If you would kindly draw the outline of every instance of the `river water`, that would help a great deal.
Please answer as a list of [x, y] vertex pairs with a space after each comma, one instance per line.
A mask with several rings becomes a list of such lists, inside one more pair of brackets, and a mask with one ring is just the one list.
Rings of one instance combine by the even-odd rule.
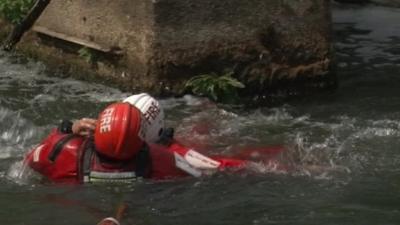
[[50, 76], [45, 71], [45, 67], [39, 63], [25, 61], [0, 51], [0, 222], [11, 225], [84, 225], [95, 224], [102, 218], [115, 215], [116, 210], [123, 204], [127, 207], [123, 219], [123, 224], [200, 224], [255, 224], [361, 224], [398, 224], [400, 220], [400, 157], [399, 153], [400, 139], [400, 24], [400, 10], [374, 6], [354, 6], [334, 5], [333, 15], [338, 68], [339, 88], [334, 92], [321, 94], [291, 101], [279, 106], [244, 110], [227, 106], [216, 106], [203, 99], [187, 96], [177, 99], [163, 99], [162, 103], [166, 110], [167, 124], [176, 128], [176, 137], [188, 144], [196, 144], [216, 154], [229, 155], [237, 148], [282, 145], [287, 149], [281, 158], [283, 163], [290, 163], [294, 169], [286, 172], [278, 171], [265, 165], [259, 165], [243, 173], [223, 173], [200, 179], [194, 178], [163, 182], [141, 181], [128, 186], [102, 186], [98, 185], [64, 186], [36, 182], [21, 172], [20, 162], [24, 154], [44, 137], [63, 118], [95, 117], [98, 112], [109, 103], [130, 95], [106, 86]]

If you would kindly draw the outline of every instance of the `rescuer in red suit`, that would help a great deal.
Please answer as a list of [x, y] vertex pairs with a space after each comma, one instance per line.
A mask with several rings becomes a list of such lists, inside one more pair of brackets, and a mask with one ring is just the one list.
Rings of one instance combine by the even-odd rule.
[[[77, 183], [92, 182], [131, 182], [139, 178], [166, 179], [189, 176], [200, 176], [229, 168], [241, 169], [249, 163], [245, 160], [222, 157], [207, 157], [192, 149], [184, 146], [173, 139], [173, 129], [164, 129], [164, 113], [158, 101], [147, 94], [139, 94], [130, 97], [121, 102], [108, 105], [99, 115], [97, 120], [85, 118], [75, 122], [63, 121], [59, 128], [53, 130], [49, 136], [27, 154], [25, 158], [25, 164], [48, 179], [55, 182]], [[272, 149], [273, 155], [281, 149]], [[248, 157], [251, 153], [247, 153], [242, 156]]]

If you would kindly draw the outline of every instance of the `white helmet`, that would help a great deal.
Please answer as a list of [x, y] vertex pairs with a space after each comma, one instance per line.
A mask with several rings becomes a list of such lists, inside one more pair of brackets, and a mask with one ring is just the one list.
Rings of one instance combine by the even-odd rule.
[[123, 102], [127, 102], [139, 109], [142, 113], [145, 119], [147, 126], [145, 133], [145, 141], [151, 143], [158, 141], [163, 131], [164, 127], [164, 113], [163, 109], [158, 101], [147, 93], [140, 93], [142, 94], [133, 95], [123, 100]]

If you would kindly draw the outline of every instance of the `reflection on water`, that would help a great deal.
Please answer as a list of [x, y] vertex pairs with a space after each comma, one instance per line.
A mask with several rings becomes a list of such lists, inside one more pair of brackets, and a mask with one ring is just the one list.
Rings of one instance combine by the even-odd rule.
[[337, 91], [294, 101], [278, 107], [266, 107], [255, 109], [234, 108], [214, 104], [204, 99], [187, 96], [177, 99], [164, 99], [160, 102], [165, 107], [168, 125], [176, 128], [176, 137], [184, 143], [209, 154], [235, 155], [238, 149], [283, 145], [286, 150], [279, 158], [279, 162], [288, 166], [292, 169], [282, 173], [274, 164], [253, 164], [246, 173], [234, 174], [218, 174], [208, 178], [161, 182], [144, 181], [128, 186], [100, 186], [60, 187], [29, 180], [20, 173], [22, 166], [19, 162], [26, 151], [34, 146], [63, 118], [95, 117], [100, 110], [110, 102], [122, 99], [130, 94], [100, 85], [45, 76], [43, 66], [37, 63], [16, 61], [15, 57], [0, 52], [0, 197], [5, 213], [25, 216], [5, 217], [5, 222], [11, 224], [94, 224], [103, 216], [111, 216], [120, 202], [127, 202], [128, 208], [124, 223], [130, 224], [396, 224], [400, 218], [398, 210], [400, 191], [398, 179], [400, 160], [397, 146], [400, 146], [400, 37], [400, 10], [374, 6], [352, 7], [335, 4], [333, 13], [340, 86]]

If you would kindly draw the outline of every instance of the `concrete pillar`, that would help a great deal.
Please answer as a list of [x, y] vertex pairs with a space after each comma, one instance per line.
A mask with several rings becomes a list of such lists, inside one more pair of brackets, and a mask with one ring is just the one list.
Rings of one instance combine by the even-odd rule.
[[117, 52], [122, 55], [115, 68], [120, 72], [108, 75], [131, 88], [162, 93], [179, 93], [187, 79], [196, 75], [213, 72], [220, 73], [226, 69], [235, 71], [235, 76], [246, 84], [250, 93], [268, 92], [268, 88], [283, 81], [322, 79], [331, 80], [329, 73], [332, 54], [330, 4], [330, 0], [305, 0], [299, 1], [277, 0], [271, 1], [259, 0], [90, 0], [53, 0], [35, 26], [35, 31], [66, 40], [88, 46], [111, 55]]

